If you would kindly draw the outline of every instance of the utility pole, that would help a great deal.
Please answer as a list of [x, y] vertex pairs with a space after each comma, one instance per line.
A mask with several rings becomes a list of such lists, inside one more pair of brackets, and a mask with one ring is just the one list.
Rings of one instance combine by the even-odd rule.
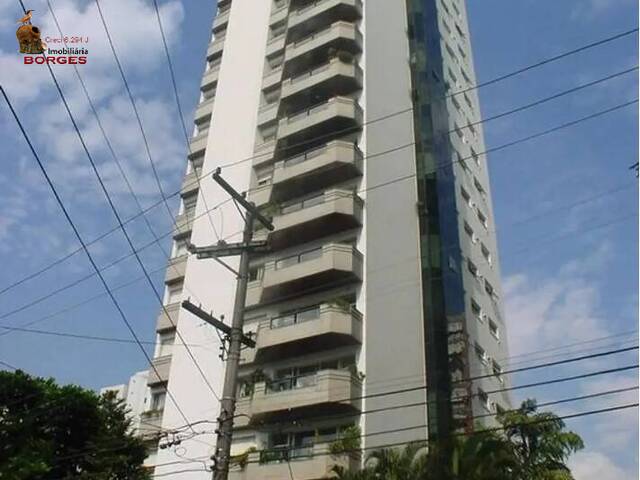
[[270, 250], [266, 241], [253, 241], [253, 232], [256, 219], [269, 230], [274, 230], [271, 220], [261, 214], [253, 203], [247, 201], [244, 195], [238, 192], [220, 176], [221, 171], [219, 167], [212, 177], [232, 198], [235, 202], [245, 208], [244, 226], [242, 242], [231, 244], [224, 242], [205, 247], [188, 246], [189, 252], [196, 254], [198, 259], [240, 255], [240, 261], [231, 327], [229, 327], [189, 302], [183, 302], [183, 307], [225, 333], [229, 343], [229, 349], [222, 396], [220, 415], [218, 419], [217, 439], [213, 470], [213, 480], [227, 480], [230, 463], [230, 455], [237, 394], [237, 378], [242, 344], [255, 348], [255, 343], [244, 335], [243, 328], [250, 257], [251, 253], [263, 253]]

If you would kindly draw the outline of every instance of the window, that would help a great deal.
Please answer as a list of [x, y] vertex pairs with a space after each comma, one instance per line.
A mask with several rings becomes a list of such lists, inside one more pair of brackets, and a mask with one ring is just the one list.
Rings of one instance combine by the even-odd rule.
[[472, 228], [465, 220], [464, 225], [464, 229], [466, 234], [473, 240], [474, 236], [474, 233]]
[[460, 37], [465, 38], [466, 38], [466, 36], [464, 32], [458, 24], [456, 21], [455, 26], [455, 28]]
[[183, 287], [182, 283], [178, 283], [176, 284], [172, 284], [167, 287], [167, 304], [175, 303], [180, 301], [181, 299]]
[[480, 160], [479, 156], [473, 148], [473, 147], [470, 148], [471, 154], [471, 155], [477, 165], [480, 166]]
[[483, 227], [488, 228], [488, 221], [486, 216], [479, 210], [477, 212], [477, 216], [480, 222], [483, 226]]
[[481, 251], [484, 258], [486, 262], [490, 265], [492, 264], [492, 259], [491, 254], [487, 247], [486, 247], [483, 242], [481, 245]]
[[497, 377], [500, 382], [503, 382], [502, 376], [503, 370], [500, 364], [494, 360], [492, 362], [492, 368], [493, 374]]
[[160, 357], [170, 355], [172, 352], [172, 348], [174, 344], [175, 340], [175, 332], [174, 331], [170, 332], [166, 332], [158, 334], [158, 344], [157, 357]]
[[152, 390], [151, 394], [150, 411], [162, 411], [164, 408], [166, 396], [166, 391], [163, 389], [156, 390]]
[[446, 42], [445, 43], [445, 47], [451, 59], [457, 63], [459, 63], [459, 61], [452, 47]]
[[197, 201], [197, 197], [198, 197], [197, 193], [183, 198], [183, 213], [188, 216], [193, 216], [195, 212]]
[[473, 84], [472, 83], [471, 79], [468, 74], [463, 67], [462, 69], [461, 67], [461, 73], [465, 82], [469, 85]]
[[[455, 84], [457, 88], [460, 88], [461, 86], [457, 77], [454, 73], [449, 67], [447, 70], [450, 81]], [[452, 97], [453, 100], [456, 97]]]
[[484, 197], [486, 194], [486, 192], [482, 185], [477, 178], [474, 177], [474, 185], [477, 191]]
[[475, 277], [477, 278], [479, 276], [479, 272], [477, 267], [471, 260], [467, 260], [467, 264], [469, 272]]
[[472, 203], [470, 194], [463, 188], [465, 187], [461, 187], [460, 189], [462, 198], [463, 198], [465, 202], [469, 207], [473, 208], [473, 203]]
[[282, 23], [271, 29], [271, 40], [275, 40], [283, 36], [286, 30], [286, 24]]
[[264, 104], [266, 105], [270, 105], [276, 102], [280, 99], [280, 90], [278, 89], [274, 89], [264, 93]]
[[451, 16], [451, 13], [449, 9], [444, 1], [441, 1], [441, 6], [444, 11], [450, 16]]
[[454, 124], [454, 129], [461, 142], [462, 142], [466, 144], [467, 142], [466, 136], [464, 134], [460, 126], [456, 124]]
[[458, 44], [457, 50], [458, 48], [458, 52], [462, 58], [466, 59], [467, 57], [467, 55], [463, 48], [459, 45]]
[[186, 239], [179, 239], [181, 240], [176, 240], [174, 246], [174, 258], [179, 257], [188, 253], [187, 247], [187, 243], [188, 243]]
[[251, 267], [249, 270], [249, 276], [248, 280], [251, 281], [256, 281], [260, 279], [262, 271], [262, 267]]
[[488, 360], [486, 352], [484, 348], [476, 342], [474, 344], [474, 348], [475, 352], [479, 359], [483, 364], [486, 364]]
[[492, 298], [495, 294], [495, 291], [493, 287], [489, 281], [485, 279], [485, 289], [488, 295], [490, 295]]
[[497, 339], [499, 339], [499, 329], [498, 325], [492, 320], [489, 320], [489, 330], [492, 336], [493, 336]]
[[469, 168], [465, 160], [460, 154], [460, 153], [456, 151], [456, 158], [455, 162], [458, 163], [465, 172], [468, 173], [470, 172]]
[[488, 394], [481, 389], [479, 387], [478, 392], [478, 396], [479, 400], [482, 404], [485, 409], [490, 411], [491, 407]]
[[471, 299], [471, 310], [474, 316], [478, 318], [478, 320], [483, 320], [483, 315], [482, 310], [479, 304], [473, 299]]
[[264, 128], [260, 131], [262, 137], [262, 141], [264, 142], [268, 142], [272, 140], [275, 140], [276, 136], [277, 127], [275, 123], [272, 125], [270, 125]]
[[269, 185], [272, 181], [272, 174], [270, 173], [266, 173], [259, 175], [257, 179], [257, 184], [258, 186], [262, 186]]

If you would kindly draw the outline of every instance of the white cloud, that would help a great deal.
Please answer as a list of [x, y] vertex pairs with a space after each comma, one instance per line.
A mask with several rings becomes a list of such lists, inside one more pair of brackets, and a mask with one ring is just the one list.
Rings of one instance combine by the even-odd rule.
[[597, 19], [601, 15], [603, 15], [614, 9], [626, 7], [632, 5], [635, 0], [579, 0], [576, 4], [571, 13], [571, 19], [576, 21], [593, 20]]
[[[138, 75], [147, 74], [157, 67], [164, 66], [164, 53], [154, 10], [150, 2], [139, 0], [111, 0], [101, 4], [108, 27], [119, 57], [130, 80]], [[72, 0], [58, 0], [52, 4], [64, 35], [88, 37], [89, 62], [79, 67], [91, 94], [98, 101], [121, 88], [114, 59], [94, 2], [80, 2]], [[44, 86], [49, 86], [51, 81], [45, 66], [23, 65], [22, 55], [17, 52], [17, 41], [15, 52], [0, 51], [0, 82], [5, 86], [11, 97], [23, 101], [33, 101], [40, 97]], [[166, 36], [170, 46], [176, 41], [184, 16], [184, 10], [180, 1], [172, 0], [161, 5], [161, 15]], [[41, 28], [44, 36], [58, 37], [57, 29], [44, 1], [32, 2], [36, 12], [33, 22]], [[74, 77], [73, 68], [67, 66], [55, 67], [56, 74], [64, 85]], [[11, 10], [6, 0], [0, 0], [0, 13], [11, 16]], [[74, 89], [79, 88], [74, 79]], [[49, 48], [54, 45], [49, 41]]]
[[584, 451], [577, 454], [570, 460], [569, 465], [576, 480], [614, 480], [631, 479], [635, 477], [636, 472], [626, 472], [615, 464], [610, 458], [603, 454], [591, 451]]

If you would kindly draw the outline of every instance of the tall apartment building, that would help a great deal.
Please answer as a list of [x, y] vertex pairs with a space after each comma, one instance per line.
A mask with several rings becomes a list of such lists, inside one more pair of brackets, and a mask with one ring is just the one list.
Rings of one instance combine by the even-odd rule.
[[[231, 474], [235, 480], [282, 478], [320, 479], [336, 464], [356, 469], [362, 460], [354, 454], [328, 455], [330, 445], [344, 427], [359, 425], [364, 449], [441, 436], [452, 430], [473, 428], [475, 417], [509, 406], [508, 395], [492, 392], [503, 388], [501, 360], [507, 357], [505, 324], [501, 311], [499, 266], [482, 127], [474, 124], [480, 117], [473, 64], [464, 0], [219, 0], [201, 88], [173, 251], [166, 277], [166, 310], [157, 319], [158, 347], [154, 362], [159, 374], [150, 373], [148, 381], [154, 405], [163, 405], [162, 415], [155, 415], [158, 427], [170, 430], [185, 425], [184, 416], [197, 424], [178, 449], [160, 449], [149, 458], [157, 473], [180, 479], [209, 479], [201, 463], [213, 453], [219, 404], [195, 366], [191, 354], [219, 394], [223, 372], [212, 329], [179, 306], [186, 297], [217, 315], [231, 316], [236, 276], [218, 263], [185, 255], [187, 241], [202, 247], [223, 238], [238, 241], [243, 222], [226, 195], [207, 175], [198, 183], [194, 178], [223, 165], [222, 176], [273, 219], [275, 231], [258, 230], [255, 237], [269, 240], [271, 253], [252, 257], [244, 328], [253, 334], [258, 346], [243, 351], [232, 454], [239, 456]], [[177, 344], [174, 324], [192, 352]], [[168, 387], [181, 410], [164, 397]]]

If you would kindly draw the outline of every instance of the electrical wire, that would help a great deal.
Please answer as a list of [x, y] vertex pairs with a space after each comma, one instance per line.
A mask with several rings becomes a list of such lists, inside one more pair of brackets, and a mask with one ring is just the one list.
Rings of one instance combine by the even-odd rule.
[[[634, 28], [585, 45], [524, 67], [514, 71], [479, 84], [473, 87], [450, 94], [446, 98], [452, 97], [476, 89], [496, 83], [521, 74], [528, 71], [561, 59], [622, 38], [636, 33], [638, 29]], [[68, 259], [82, 250], [78, 249], [35, 272], [26, 276], [15, 282], [0, 289], [0, 295], [36, 277]], [[375, 119], [368, 123], [379, 122], [398, 115], [412, 111], [412, 108], [397, 111], [392, 114]], [[118, 225], [105, 233], [87, 244], [90, 245], [119, 230]], [[153, 204], [143, 211], [147, 212], [163, 203], [164, 199]], [[165, 197], [168, 199], [172, 198], [180, 194], [180, 189]], [[210, 172], [197, 176], [199, 180], [213, 173], [213, 169]], [[124, 221], [127, 223], [139, 217], [140, 213]], [[241, 161], [243, 162], [251, 160], [258, 157], [251, 157]]]
[[[162, 198], [168, 214], [174, 223], [174, 225], [178, 230], [178, 225], [168, 203], [161, 183], [156, 165], [151, 152], [147, 136], [127, 78], [117, 52], [100, 4], [100, 0], [94, 0], [102, 24], [112, 53], [118, 70], [134, 113], [143, 141], [145, 149], [158, 190]], [[238, 273], [225, 262], [218, 258], [214, 258], [215, 261], [236, 275]], [[200, 185], [196, 167], [192, 159], [188, 157], [193, 169], [196, 181]], [[219, 239], [217, 231], [210, 216], [209, 220], [215, 235]], [[199, 191], [203, 199], [203, 203], [206, 208], [206, 200], [204, 200], [204, 194], [200, 188]], [[190, 155], [191, 153], [188, 138], [187, 143]]]
[[[34, 147], [23, 125], [7, 95], [3, 87], [0, 84], [0, 90], [15, 120], [37, 163], [65, 218], [71, 227], [78, 241], [81, 245], [91, 265], [97, 273], [98, 276], [111, 301], [118, 312], [123, 322], [138, 345], [154, 373], [160, 378], [162, 378], [152, 360], [141, 343], [131, 324], [100, 271], [93, 257], [85, 243], [61, 198], [46, 169]], [[172, 393], [167, 388], [167, 393], [176, 408], [187, 424], [189, 421], [177, 402]], [[48, 66], [55, 84], [59, 88], [57, 81], [49, 65]]]
[[[167, 261], [170, 256], [170, 252], [167, 252], [161, 243], [148, 218], [145, 214], [141, 203], [133, 188], [129, 179], [107, 135], [95, 105], [89, 93], [85, 83], [76, 65], [73, 65], [74, 71], [95, 120], [102, 137], [113, 161], [140, 213], [149, 232], [156, 241], [155, 244]], [[61, 27], [50, 0], [46, 0], [49, 11], [53, 19], [61, 38], [64, 37]], [[175, 273], [179, 273], [178, 269], [172, 262], [168, 262], [168, 268], [172, 269]], [[185, 290], [200, 303], [202, 303], [194, 293], [184, 286]]]
[[[122, 219], [115, 206], [112, 198], [107, 189], [87, 146], [83, 136], [71, 111], [62, 89], [49, 64], [47, 64], [49, 72], [58, 92], [67, 113], [93, 172], [97, 179], [101, 189], [110, 208], [122, 231], [123, 235], [147, 281], [168, 320], [174, 327], [176, 326], [163, 301], [141, 258], [137, 252], [130, 236], [123, 224]], [[219, 398], [190, 349], [186, 343], [180, 331], [176, 327], [176, 336], [183, 344], [187, 353], [214, 397], [219, 401]], [[5, 93], [5, 98], [18, 122], [18, 118]], [[97, 272], [99, 272], [97, 264], [93, 261], [93, 257], [90, 257], [92, 265]], [[85, 253], [89, 254], [88, 249], [82, 239], [81, 243], [85, 249]], [[101, 272], [99, 276], [103, 282], [104, 286], [108, 287]], [[20, 123], [19, 123], [26, 139], [26, 132]], [[154, 373], [158, 374], [157, 370], [154, 365]], [[79, 232], [76, 235], [80, 241]], [[49, 181], [51, 188], [54, 185]], [[144, 349], [141, 343], [140, 348]], [[139, 341], [136, 335], [136, 341]]]
[[[486, 150], [475, 154], [479, 157], [497, 151], [512, 147], [571, 127], [584, 122], [592, 120], [637, 103], [638, 99], [615, 106], [548, 129]], [[83, 281], [95, 275], [93, 273], [82, 278], [41, 297], [35, 300], [4, 314], [0, 315], [0, 319], [4, 319], [29, 307], [47, 299], [54, 295], [74, 286]], [[377, 184], [371, 185], [365, 188], [359, 190], [354, 194], [359, 194], [380, 188], [416, 177], [416, 174], [410, 174]], [[414, 142], [391, 149], [368, 155], [364, 158], [368, 160], [373, 158], [380, 157], [399, 150], [414, 145]], [[470, 156], [444, 163], [439, 165], [434, 172], [441, 168], [468, 160], [475, 157], [471, 154]], [[128, 254], [117, 260], [114, 265], [134, 254]], [[151, 242], [144, 247], [151, 245], [156, 242]], [[110, 264], [105, 268], [110, 268]]]

